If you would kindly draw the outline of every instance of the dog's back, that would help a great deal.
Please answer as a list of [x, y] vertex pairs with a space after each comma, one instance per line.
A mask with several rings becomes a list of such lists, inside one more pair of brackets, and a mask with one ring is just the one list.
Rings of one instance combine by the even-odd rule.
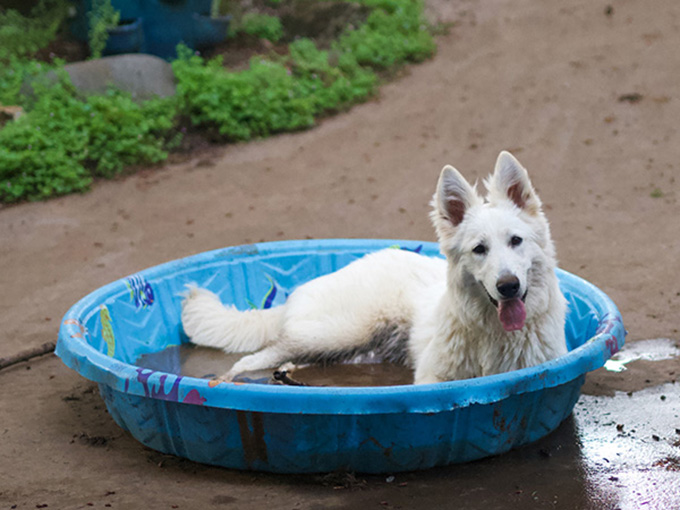
[[285, 363], [341, 359], [376, 348], [388, 357], [414, 366], [416, 384], [481, 376], [538, 364], [565, 353], [564, 323], [566, 305], [555, 276], [555, 256], [550, 231], [539, 200], [523, 167], [509, 153], [500, 153], [493, 175], [485, 183], [488, 193], [483, 199], [455, 168], [444, 167], [434, 196], [432, 218], [445, 259], [431, 258], [398, 249], [387, 249], [362, 257], [338, 271], [307, 282], [292, 293], [285, 304], [272, 309], [238, 312], [232, 307], [222, 307], [215, 295], [194, 289], [184, 303], [182, 317], [185, 330], [195, 344], [219, 347], [232, 352], [259, 351], [243, 358], [223, 377], [228, 380], [245, 371], [279, 367]]

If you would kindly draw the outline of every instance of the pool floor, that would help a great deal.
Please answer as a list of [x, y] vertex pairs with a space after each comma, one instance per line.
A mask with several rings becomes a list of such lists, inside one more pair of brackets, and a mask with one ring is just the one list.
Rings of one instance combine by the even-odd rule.
[[[287, 374], [293, 381], [312, 386], [335, 386], [350, 387], [403, 385], [413, 383], [413, 374], [410, 368], [392, 363], [345, 363], [329, 365], [311, 365], [295, 369]], [[186, 344], [172, 346], [160, 351], [143, 355], [136, 362], [137, 366], [183, 376], [212, 379], [226, 373], [244, 354], [227, 354], [220, 350]], [[245, 373], [236, 380], [265, 384], [275, 383], [272, 370]]]

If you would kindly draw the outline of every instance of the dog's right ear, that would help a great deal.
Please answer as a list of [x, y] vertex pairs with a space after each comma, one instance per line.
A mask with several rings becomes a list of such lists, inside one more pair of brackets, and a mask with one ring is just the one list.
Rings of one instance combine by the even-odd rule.
[[440, 241], [453, 235], [457, 226], [462, 222], [467, 210], [480, 200], [475, 190], [457, 170], [451, 166], [447, 165], [443, 169], [440, 175], [436, 191], [432, 201], [433, 208], [431, 218]]

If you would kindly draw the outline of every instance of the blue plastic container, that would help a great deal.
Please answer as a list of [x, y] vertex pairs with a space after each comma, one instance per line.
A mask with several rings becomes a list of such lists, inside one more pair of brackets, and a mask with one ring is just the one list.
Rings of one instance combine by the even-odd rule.
[[[193, 49], [203, 49], [219, 43], [226, 39], [231, 16], [210, 17], [211, 0], [112, 0], [112, 6], [119, 11], [121, 20], [126, 20], [133, 24], [139, 25], [135, 32], [125, 25], [112, 29], [104, 53], [108, 55], [132, 52], [139, 52], [151, 54], [167, 59], [176, 58], [176, 47], [181, 42]], [[76, 4], [76, 16], [71, 25], [71, 30], [76, 38], [86, 42], [89, 27], [88, 14], [92, 8], [92, 0], [78, 0]]]
[[143, 18], [134, 18], [125, 23], [123, 23], [116, 27], [109, 30], [108, 38], [103, 53], [105, 55], [115, 55], [129, 53], [136, 53], [141, 52], [144, 47], [144, 41]]
[[536, 440], [551, 432], [569, 415], [578, 398], [586, 372], [599, 368], [623, 345], [625, 333], [620, 314], [611, 300], [594, 286], [577, 277], [558, 269], [559, 283], [570, 304], [566, 329], [569, 354], [535, 367], [487, 377], [429, 385], [350, 388], [344, 387], [303, 387], [225, 383], [215, 386], [211, 381], [150, 370], [133, 365], [139, 356], [187, 341], [180, 324], [181, 295], [187, 283], [196, 283], [217, 293], [223, 301], [244, 309], [253, 306], [277, 306], [299, 284], [337, 269], [366, 253], [391, 246], [438, 257], [437, 244], [411, 241], [365, 240], [325, 240], [267, 243], [221, 249], [157, 266], [94, 291], [71, 308], [62, 321], [56, 353], [66, 364], [97, 384], [113, 419], [138, 440], [151, 448], [201, 462], [233, 468], [294, 473], [331, 471], [341, 469], [372, 473], [416, 470], [495, 455]]

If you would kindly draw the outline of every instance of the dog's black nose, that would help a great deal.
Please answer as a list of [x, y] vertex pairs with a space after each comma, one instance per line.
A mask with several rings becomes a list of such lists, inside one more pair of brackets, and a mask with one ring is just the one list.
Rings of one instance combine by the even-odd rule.
[[519, 280], [516, 276], [512, 275], [507, 275], [501, 277], [497, 282], [496, 288], [502, 298], [510, 299], [511, 298], [517, 297], [520, 290], [520, 284]]

